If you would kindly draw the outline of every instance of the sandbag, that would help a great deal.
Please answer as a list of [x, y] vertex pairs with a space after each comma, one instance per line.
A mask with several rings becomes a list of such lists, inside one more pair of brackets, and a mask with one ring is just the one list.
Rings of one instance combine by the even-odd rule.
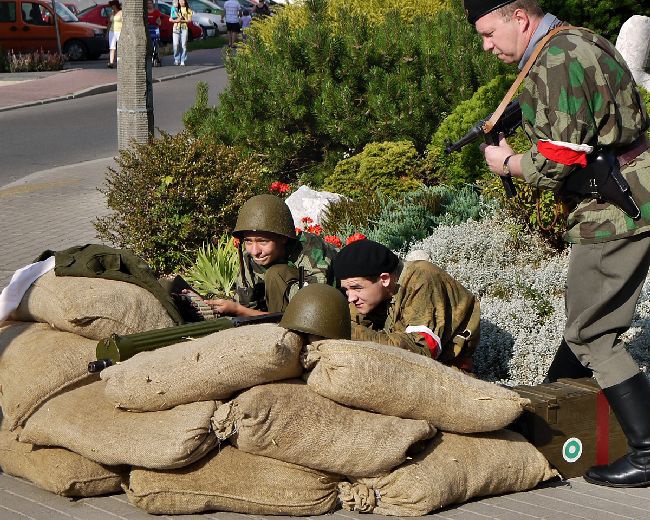
[[101, 371], [101, 378], [106, 381], [106, 396], [118, 406], [125, 409], [141, 411], [163, 410], [181, 404], [210, 399], [226, 399], [236, 391], [264, 383], [297, 377], [303, 373], [299, 355], [303, 344], [301, 337], [274, 324], [259, 324], [224, 330], [192, 341], [175, 344], [153, 351], [143, 352], [125, 361]]
[[12, 430], [19, 426], [46, 400], [62, 390], [85, 381], [90, 382], [98, 378], [88, 373], [87, 368], [89, 362], [95, 359], [96, 342], [71, 333], [54, 330], [46, 323], [5, 322], [0, 328], [0, 403], [4, 416], [4, 427]]
[[411, 445], [435, 435], [435, 430], [427, 422], [391, 417], [347, 408], [317, 394], [302, 382], [284, 382], [258, 386], [241, 394], [232, 401], [218, 408], [212, 422], [216, 435], [222, 440], [229, 439], [233, 445], [244, 451], [323, 471], [346, 475], [367, 476], [381, 474], [403, 462]]
[[479, 380], [424, 356], [390, 346], [375, 343], [343, 340], [327, 340], [310, 344], [302, 362], [311, 372], [306, 379], [309, 387], [321, 395], [347, 406], [405, 418], [426, 420], [440, 430], [461, 433], [484, 432], [501, 429], [514, 421], [523, 412], [523, 406], [529, 402], [512, 391], [494, 384]]
[[337, 503], [337, 482], [342, 480], [336, 476], [265, 457], [249, 454], [225, 444], [221, 450], [213, 450], [211, 454], [181, 470], [163, 471], [146, 470], [135, 468], [131, 471], [128, 488], [125, 488], [129, 502], [153, 514], [190, 514], [213, 510], [262, 515], [319, 515], [331, 511]]
[[461, 503], [476, 497], [528, 490], [540, 483], [558, 475], [535, 447], [518, 434], [507, 430], [479, 434], [459, 434], [440, 432], [427, 449], [387, 475], [374, 478], [360, 478], [339, 484], [340, 499], [344, 509], [393, 516], [420, 516], [454, 503]]
[[97, 340], [109, 337], [113, 333], [120, 335], [173, 326], [174, 322], [160, 302], [148, 291], [134, 284], [119, 281], [96, 278], [56, 276], [54, 271], [50, 271], [35, 281], [25, 294], [18, 308], [10, 315], [13, 320], [51, 323], [54, 328]]
[[39, 447], [18, 441], [16, 432], [0, 431], [0, 467], [4, 473], [26, 479], [41, 488], [56, 494], [69, 497], [88, 497], [121, 492], [121, 484], [128, 472], [126, 467], [109, 467], [98, 464], [66, 449], [58, 448]]
[[218, 404], [213, 401], [203, 401], [180, 406], [164, 411], [136, 413], [117, 409], [104, 395], [104, 382], [98, 381], [52, 398], [28, 419], [20, 436], [20, 441], [45, 446], [57, 446], [66, 448], [94, 461], [108, 465], [128, 465], [159, 469], [165, 469], [186, 466], [203, 456], [217, 443], [217, 439], [210, 431], [210, 419]]

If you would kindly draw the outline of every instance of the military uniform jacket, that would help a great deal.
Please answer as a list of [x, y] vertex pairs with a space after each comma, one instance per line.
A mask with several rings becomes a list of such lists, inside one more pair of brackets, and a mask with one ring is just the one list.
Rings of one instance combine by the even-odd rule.
[[[523, 176], [528, 183], [541, 189], [549, 189], [562, 193], [562, 184], [568, 175], [580, 175], [581, 168], [557, 163], [546, 158], [537, 150], [537, 142], [542, 139], [595, 146], [623, 147], [632, 143], [647, 130], [649, 123], [645, 107], [631, 75], [623, 59], [610, 42], [600, 36], [581, 28], [572, 28], [560, 32], [551, 38], [536, 60], [524, 82], [520, 100], [525, 131], [532, 143], [532, 148], [522, 157]], [[630, 185], [631, 191], [641, 211], [641, 218], [634, 221], [615, 205], [591, 199], [575, 201], [570, 210], [566, 240], [572, 243], [589, 243], [602, 242], [647, 232], [650, 228], [650, 151], [646, 151], [620, 171]]]
[[461, 353], [454, 350], [454, 340], [457, 335], [465, 332], [472, 316], [474, 318], [471, 333], [478, 341], [479, 303], [473, 294], [447, 273], [429, 261], [414, 261], [399, 265], [400, 272], [397, 293], [383, 306], [366, 315], [358, 314], [354, 305], [350, 306], [352, 321], [352, 339], [372, 341], [399, 347], [431, 357], [430, 349], [424, 337], [418, 333], [405, 333], [407, 326], [425, 326], [432, 330], [441, 340], [442, 352], [438, 359], [444, 362], [450, 361]]
[[[288, 240], [285, 258], [280, 262], [297, 269], [304, 267], [305, 283], [324, 283], [333, 285], [334, 279], [332, 267], [332, 262], [336, 252], [335, 248], [318, 236], [307, 232], [299, 232], [296, 240]], [[236, 288], [236, 298], [239, 303], [248, 307], [260, 310], [266, 310], [265, 293], [265, 275], [267, 268], [256, 264], [244, 248], [242, 255], [243, 269], [240, 270]], [[298, 290], [297, 283], [288, 287], [290, 300]]]

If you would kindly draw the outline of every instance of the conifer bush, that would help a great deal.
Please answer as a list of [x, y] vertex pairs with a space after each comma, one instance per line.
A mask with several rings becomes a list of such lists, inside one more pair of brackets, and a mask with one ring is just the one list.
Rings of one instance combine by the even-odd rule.
[[118, 169], [109, 168], [105, 185], [100, 191], [105, 194], [111, 214], [97, 219], [94, 224], [100, 239], [131, 250], [146, 261], [158, 275], [177, 271], [202, 244], [233, 228], [240, 206], [251, 196], [265, 192], [268, 185], [264, 170], [256, 158], [243, 154], [240, 149], [217, 144], [210, 140], [193, 138], [184, 132], [173, 136], [163, 132], [160, 138], [154, 139], [149, 143], [133, 143], [132, 148], [122, 150], [116, 160]]

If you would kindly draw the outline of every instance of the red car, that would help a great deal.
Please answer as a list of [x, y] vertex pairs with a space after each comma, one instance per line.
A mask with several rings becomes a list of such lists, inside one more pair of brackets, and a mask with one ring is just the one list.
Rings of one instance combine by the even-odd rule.
[[[110, 6], [107, 4], [97, 4], [81, 11], [78, 15], [79, 20], [98, 24], [107, 27], [109, 22], [112, 11]], [[159, 9], [161, 12], [161, 24], [160, 37], [161, 41], [166, 43], [172, 41], [172, 23], [169, 18], [169, 13], [165, 14], [164, 9], [169, 6], [161, 4]], [[203, 36], [201, 27], [191, 21], [188, 25], [189, 31], [188, 36], [188, 40], [199, 39]]]

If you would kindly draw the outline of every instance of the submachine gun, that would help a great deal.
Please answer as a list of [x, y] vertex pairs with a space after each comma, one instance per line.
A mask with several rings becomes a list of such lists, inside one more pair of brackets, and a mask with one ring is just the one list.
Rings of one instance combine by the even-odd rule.
[[[502, 115], [495, 124], [491, 130], [486, 131], [486, 123], [490, 119], [491, 115], [480, 121], [463, 136], [462, 138], [455, 142], [447, 141], [445, 151], [448, 154], [461, 150], [465, 146], [483, 137], [486, 144], [491, 145], [498, 145], [499, 139], [499, 134], [502, 133], [507, 137], [513, 135], [517, 128], [522, 125], [522, 114], [519, 102], [516, 98], [507, 105]], [[512, 197], [516, 196], [516, 189], [511, 177], [499, 176], [502, 182], [507, 196]]]
[[100, 340], [96, 348], [96, 360], [88, 363], [88, 373], [96, 373], [118, 362], [126, 360], [141, 352], [153, 350], [180, 342], [199, 337], [230, 328], [261, 323], [278, 323], [282, 317], [283, 313], [270, 313], [262, 315], [247, 317], [222, 317], [210, 320], [125, 335], [112, 334], [110, 337]]

